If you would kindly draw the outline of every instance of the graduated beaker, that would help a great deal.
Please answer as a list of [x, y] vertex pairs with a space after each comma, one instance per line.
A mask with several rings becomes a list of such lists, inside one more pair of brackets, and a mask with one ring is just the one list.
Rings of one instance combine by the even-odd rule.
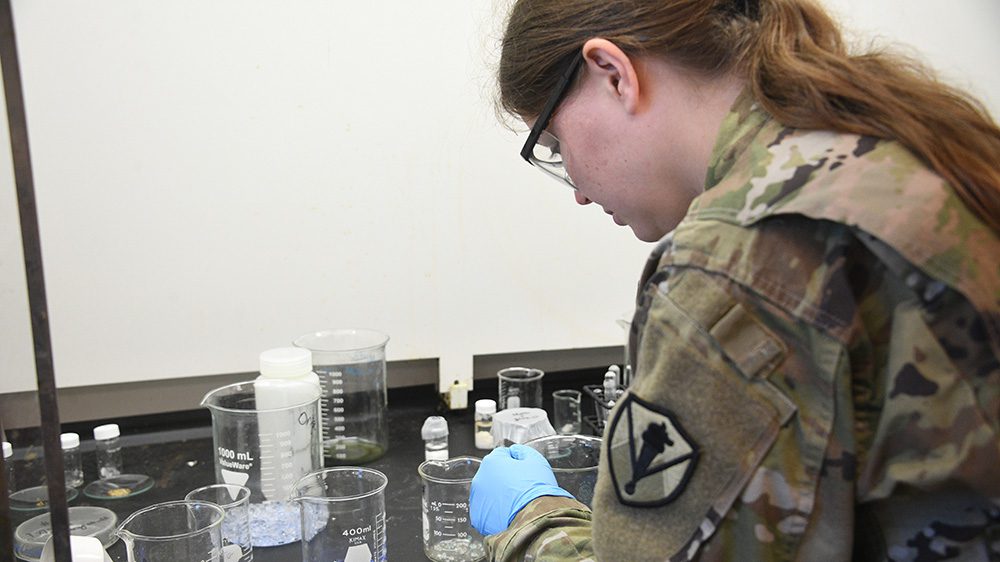
[[582, 435], [551, 435], [530, 440], [524, 444], [540, 452], [549, 462], [559, 486], [572, 494], [581, 503], [591, 506], [596, 482], [600, 457], [601, 438]]
[[184, 499], [191, 501], [205, 501], [217, 504], [223, 509], [225, 514], [221, 530], [225, 562], [251, 562], [253, 558], [251, 534], [249, 504], [250, 492], [247, 487], [228, 484], [215, 484], [198, 488], [187, 493]]
[[429, 559], [436, 562], [474, 562], [485, 558], [483, 538], [471, 525], [469, 514], [469, 498], [471, 482], [482, 461], [474, 457], [462, 456], [443, 461], [432, 460], [423, 462], [417, 469], [422, 479], [422, 523], [424, 552]]
[[387, 484], [387, 477], [379, 471], [361, 467], [337, 467], [317, 471], [302, 478], [296, 483], [293, 497], [300, 506], [303, 562], [383, 562], [387, 559], [385, 527], [385, 506], [384, 491]]
[[298, 508], [287, 501], [295, 483], [300, 477], [322, 467], [319, 425], [319, 390], [317, 386], [306, 382], [279, 379], [259, 379], [222, 387], [209, 392], [200, 403], [212, 412], [212, 420], [216, 479], [217, 483], [244, 486], [250, 490], [250, 514], [253, 546], [274, 546], [299, 540]]
[[542, 408], [542, 380], [545, 373], [538, 369], [522, 367], [510, 367], [498, 371], [498, 410], [503, 410], [509, 408]]
[[122, 522], [116, 532], [125, 544], [129, 562], [230, 562], [223, 557], [221, 527], [224, 517], [224, 510], [214, 503], [199, 501], [171, 501], [150, 506], [135, 512]]
[[359, 329], [339, 329], [306, 334], [294, 340], [293, 345], [311, 350], [313, 359], [313, 370], [319, 377], [323, 393], [322, 408], [322, 432], [324, 461], [326, 465], [363, 464], [382, 457], [388, 446], [385, 347], [389, 338], [381, 332]]

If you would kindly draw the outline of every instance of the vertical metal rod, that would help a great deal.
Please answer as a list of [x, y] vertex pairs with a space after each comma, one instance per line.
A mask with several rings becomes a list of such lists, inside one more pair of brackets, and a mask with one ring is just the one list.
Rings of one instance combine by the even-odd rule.
[[0, 54], [16, 186], [33, 337], [38, 396], [55, 560], [59, 562], [71, 562], [67, 500], [64, 477], [64, 466], [60, 440], [60, 424], [53, 365], [39, 230], [22, 87], [10, 0], [0, 0]]

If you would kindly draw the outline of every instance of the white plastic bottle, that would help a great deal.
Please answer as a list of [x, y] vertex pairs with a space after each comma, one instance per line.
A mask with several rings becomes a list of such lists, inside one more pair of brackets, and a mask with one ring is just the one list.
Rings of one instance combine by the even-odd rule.
[[64, 460], [64, 473], [66, 486], [76, 488], [82, 485], [84, 481], [82, 465], [82, 457], [80, 449], [80, 441], [78, 433], [63, 433], [60, 437]]
[[11, 443], [3, 440], [2, 444], [3, 458], [6, 469], [7, 483], [7, 488], [9, 494], [16, 490], [14, 479], [13, 458], [13, 448]]
[[496, 401], [489, 399], [483, 399], [475, 401], [474, 437], [474, 441], [476, 449], [492, 449], [494, 445], [492, 433], [493, 421], [493, 416], [496, 412]]
[[449, 457], [448, 444], [448, 429], [447, 420], [440, 416], [430, 416], [425, 421], [421, 430], [421, 436], [425, 443], [425, 460], [447, 460]]
[[120, 440], [120, 429], [118, 425], [113, 423], [95, 427], [93, 431], [95, 442], [98, 478], [102, 480], [120, 476], [123, 470], [123, 464]]
[[[283, 408], [296, 403], [302, 403], [319, 397], [321, 392], [319, 377], [312, 370], [312, 352], [306, 348], [284, 347], [263, 351], [259, 356], [260, 375], [255, 386], [256, 409], [267, 410]], [[260, 465], [262, 481], [275, 482], [282, 480], [277, 460], [283, 452], [276, 449], [280, 444], [272, 437], [285, 434], [291, 435], [291, 465], [297, 467], [312, 467], [311, 432], [300, 431], [294, 420], [282, 421], [264, 413], [258, 418], [258, 425], [261, 438]], [[300, 389], [289, 390], [281, 381], [296, 381], [310, 383], [315, 386], [315, 394], [303, 396]], [[266, 500], [285, 501], [286, 495], [280, 488], [274, 489], [261, 487]], [[271, 380], [277, 384], [268, 384]], [[317, 418], [315, 423], [322, 423]]]

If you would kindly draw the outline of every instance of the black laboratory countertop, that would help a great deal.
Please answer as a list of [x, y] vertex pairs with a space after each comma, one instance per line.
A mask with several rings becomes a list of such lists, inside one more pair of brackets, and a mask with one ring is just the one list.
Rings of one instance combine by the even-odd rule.
[[[389, 478], [385, 493], [387, 549], [388, 558], [392, 560], [423, 560], [421, 517], [421, 483], [416, 468], [424, 459], [420, 427], [428, 415], [443, 415], [449, 424], [449, 453], [452, 457], [466, 455], [481, 457], [488, 452], [474, 447], [472, 403], [479, 398], [496, 398], [496, 386], [492, 381], [477, 381], [477, 388], [469, 397], [469, 409], [445, 412], [434, 389], [430, 386], [390, 389], [388, 402], [389, 449], [383, 457], [366, 465], [384, 473]], [[63, 427], [64, 431], [77, 431], [83, 437], [90, 436], [93, 427], [106, 422], [116, 422], [122, 425], [125, 472], [145, 474], [154, 478], [155, 484], [149, 491], [129, 498], [109, 501], [95, 500], [80, 494], [69, 507], [88, 505], [103, 507], [115, 512], [120, 522], [137, 510], [159, 502], [183, 499], [186, 493], [198, 487], [215, 483], [210, 418], [207, 411], [197, 410], [138, 422], [131, 420], [105, 420]], [[561, 388], [580, 388], [601, 379], [603, 369], [547, 374], [544, 386], [545, 408], [551, 410], [551, 391]], [[41, 475], [40, 449], [36, 448], [16, 454], [15, 464], [17, 487], [22, 488], [40, 482], [25, 482], [25, 475]], [[254, 561], [261, 562], [299, 560], [302, 546], [297, 542], [283, 546], [254, 549]], [[93, 442], [84, 440], [82, 447], [85, 482], [96, 480]], [[124, 545], [119, 541], [107, 550], [115, 562], [126, 560]], [[12, 511], [13, 527], [41, 512]]]

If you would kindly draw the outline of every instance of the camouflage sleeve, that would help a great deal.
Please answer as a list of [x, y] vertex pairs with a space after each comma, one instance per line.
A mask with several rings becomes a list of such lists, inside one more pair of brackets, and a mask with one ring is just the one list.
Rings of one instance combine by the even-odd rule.
[[582, 562], [595, 560], [591, 547], [591, 514], [589, 508], [577, 501], [562, 497], [544, 496], [533, 501], [520, 511], [506, 531], [487, 537], [486, 543], [490, 561], [500, 562], [528, 561]]

